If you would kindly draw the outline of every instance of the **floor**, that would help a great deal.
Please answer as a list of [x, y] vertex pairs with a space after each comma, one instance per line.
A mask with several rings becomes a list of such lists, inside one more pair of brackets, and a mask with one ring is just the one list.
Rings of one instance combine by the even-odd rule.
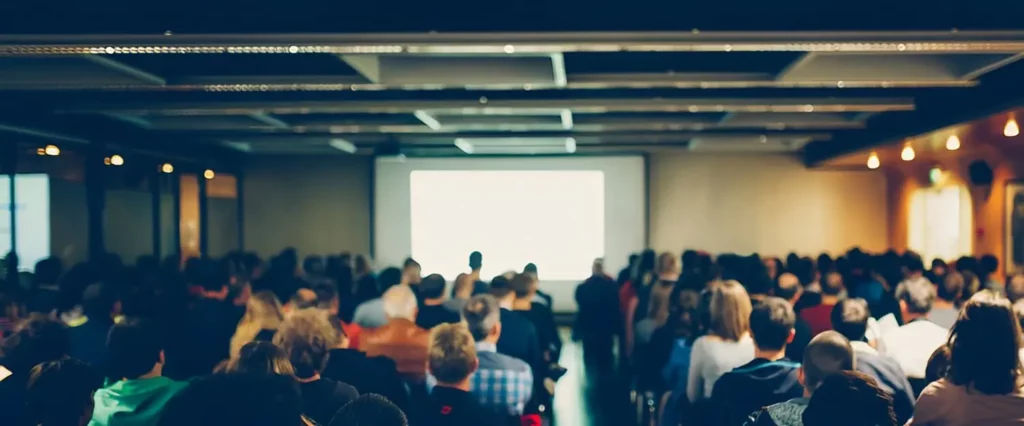
[[569, 371], [556, 384], [553, 419], [555, 426], [625, 426], [633, 424], [635, 416], [631, 416], [632, 410], [629, 398], [629, 383], [612, 371], [598, 371], [584, 367], [581, 344], [570, 340], [567, 329], [562, 332], [565, 344], [561, 355], [560, 364]]

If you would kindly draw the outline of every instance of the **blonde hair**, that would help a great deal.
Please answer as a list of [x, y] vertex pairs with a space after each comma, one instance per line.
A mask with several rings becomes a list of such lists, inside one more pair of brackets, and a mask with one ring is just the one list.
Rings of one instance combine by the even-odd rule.
[[272, 343], [264, 341], [255, 341], [244, 344], [238, 356], [229, 360], [223, 368], [223, 373], [276, 374], [294, 376], [295, 372], [286, 352]]
[[409, 286], [404, 284], [393, 286], [385, 292], [382, 296], [383, 305], [386, 316], [390, 319], [406, 319], [411, 321], [415, 321], [418, 305], [415, 294]]
[[676, 274], [678, 271], [678, 262], [676, 256], [670, 252], [664, 252], [659, 255], [657, 262], [657, 274], [661, 275], [666, 274]]
[[284, 318], [281, 304], [273, 293], [268, 291], [260, 291], [252, 295], [247, 302], [245, 312], [238, 324], [230, 342], [230, 354], [232, 358], [236, 357], [243, 346], [253, 340], [262, 329], [277, 329], [280, 325]]
[[710, 333], [726, 340], [737, 341], [749, 332], [749, 318], [752, 311], [752, 306], [750, 298], [743, 286], [738, 281], [728, 280], [712, 287], [712, 293], [710, 305]]
[[289, 316], [280, 326], [273, 338], [273, 343], [279, 347], [287, 354], [298, 377], [302, 378], [311, 377], [323, 369], [326, 364], [329, 351], [337, 346], [340, 340], [340, 336], [332, 325], [327, 311], [313, 308], [298, 311]]
[[428, 367], [431, 374], [436, 378], [439, 383], [452, 384], [461, 382], [470, 376], [477, 367], [477, 356], [474, 339], [467, 327], [464, 323], [437, 325], [431, 330], [428, 353]]

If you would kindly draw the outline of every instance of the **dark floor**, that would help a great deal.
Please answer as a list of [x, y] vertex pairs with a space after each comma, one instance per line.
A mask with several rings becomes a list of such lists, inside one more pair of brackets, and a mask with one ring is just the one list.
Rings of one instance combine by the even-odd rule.
[[556, 386], [553, 417], [555, 426], [628, 426], [634, 423], [631, 406], [629, 399], [629, 386], [627, 381], [612, 371], [599, 371], [593, 368], [589, 371], [584, 365], [580, 343], [570, 340], [568, 329], [562, 329], [564, 344], [560, 364], [569, 371], [558, 382]]

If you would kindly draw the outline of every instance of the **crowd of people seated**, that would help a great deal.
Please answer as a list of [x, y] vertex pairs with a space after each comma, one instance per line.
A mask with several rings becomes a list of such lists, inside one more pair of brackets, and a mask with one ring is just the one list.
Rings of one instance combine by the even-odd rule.
[[65, 270], [56, 257], [37, 263], [34, 273], [18, 273], [14, 255], [5, 262], [6, 280], [0, 283], [0, 424], [44, 426], [227, 425], [421, 426], [448, 425], [538, 425], [549, 411], [555, 381], [565, 372], [557, 364], [562, 343], [555, 327], [550, 298], [539, 291], [535, 265], [485, 281], [481, 279], [482, 253], [471, 253], [467, 272], [456, 277], [450, 294], [445, 276], [434, 274], [422, 278], [420, 265], [410, 258], [399, 268], [386, 268], [375, 274], [364, 256], [308, 257], [301, 262], [291, 248], [265, 262], [253, 254], [233, 254], [221, 259], [166, 260], [143, 257], [128, 267], [112, 254]]
[[[641, 404], [658, 407], [644, 422], [666, 426], [691, 425], [981, 425], [1024, 424], [1021, 330], [1024, 325], [1024, 274], [1012, 274], [1004, 280], [997, 275], [998, 261], [992, 256], [960, 258], [950, 264], [936, 259], [927, 270], [921, 258], [912, 252], [873, 254], [854, 249], [836, 258], [824, 254], [814, 259], [791, 254], [782, 259], [687, 251], [678, 256], [648, 251], [630, 256], [629, 265], [613, 278], [596, 265], [593, 276], [577, 288], [579, 311], [574, 335], [583, 340], [584, 359], [607, 365], [606, 352], [619, 340], [620, 367], [632, 377], [637, 394], [655, 396]], [[617, 307], [622, 314], [613, 321], [605, 314]]]
[[[116, 256], [106, 256], [65, 270], [57, 258], [40, 261], [33, 274], [18, 274], [15, 256], [6, 259], [0, 304], [0, 425], [329, 425], [334, 426], [539, 425], [550, 412], [555, 383], [566, 371], [558, 364], [563, 344], [551, 309], [552, 299], [539, 290], [536, 265], [483, 280], [481, 253], [470, 253], [467, 271], [451, 281], [435, 273], [424, 277], [416, 260], [375, 272], [366, 257], [345, 255], [299, 259], [294, 250], [286, 250], [266, 262], [251, 254], [233, 254], [221, 259], [141, 259], [125, 267]], [[997, 277], [998, 263], [991, 256], [932, 262], [929, 269], [915, 253], [869, 254], [856, 249], [839, 256], [768, 258], [687, 251], [680, 255], [647, 251], [631, 256], [629, 266], [612, 278], [599, 258], [574, 295], [579, 308], [571, 335], [581, 343], [586, 367], [601, 372], [627, 372], [656, 408], [652, 421], [662, 425], [851, 425], [999, 425], [1024, 423], [1021, 332], [1024, 321], [1024, 275]]]

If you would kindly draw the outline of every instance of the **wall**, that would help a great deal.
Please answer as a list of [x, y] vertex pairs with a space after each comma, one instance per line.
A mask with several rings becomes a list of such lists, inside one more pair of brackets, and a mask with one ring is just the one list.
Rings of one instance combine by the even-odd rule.
[[296, 247], [302, 254], [317, 253], [322, 254], [348, 251], [367, 254], [370, 250], [372, 157], [331, 156], [327, 157], [293, 157], [253, 158], [247, 166], [244, 184], [245, 221], [244, 226], [246, 250], [255, 251], [262, 256], [272, 255], [287, 247]]
[[657, 154], [650, 158], [650, 243], [653, 249], [678, 252], [689, 247], [714, 253], [731, 252], [781, 256], [792, 251], [808, 255], [823, 252], [839, 253], [855, 246], [868, 250], [885, 250], [888, 244], [886, 176], [875, 172], [809, 170], [792, 156], [741, 155]]

